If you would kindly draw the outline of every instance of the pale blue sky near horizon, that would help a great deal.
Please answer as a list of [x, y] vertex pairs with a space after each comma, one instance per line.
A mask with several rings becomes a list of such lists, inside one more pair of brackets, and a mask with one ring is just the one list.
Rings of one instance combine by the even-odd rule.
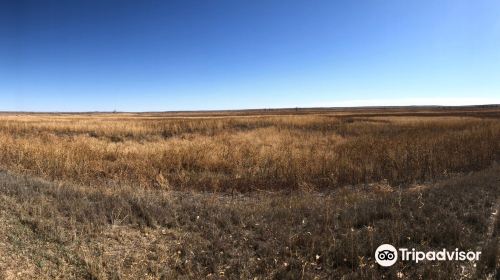
[[329, 1], [225, 0], [203, 1], [114, 1], [110, 0], [68, 1], [29, 0], [9, 1], [0, 0], [0, 111], [156, 111], [334, 106], [391, 105], [454, 105], [500, 103], [500, 0], [423, 0], [419, 1], [379, 0]]

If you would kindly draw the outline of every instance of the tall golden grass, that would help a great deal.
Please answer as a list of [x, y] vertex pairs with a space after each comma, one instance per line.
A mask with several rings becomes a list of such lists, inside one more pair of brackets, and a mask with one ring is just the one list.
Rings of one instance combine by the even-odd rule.
[[322, 114], [288, 115], [204, 116], [173, 116], [130, 114], [71, 114], [61, 115], [9, 114], [0, 116], [0, 163], [3, 168], [52, 180], [59, 180], [88, 185], [112, 184], [182, 190], [191, 189], [214, 191], [248, 191], [258, 189], [322, 189], [348, 184], [357, 184], [385, 180], [393, 184], [402, 184], [431, 179], [455, 172], [463, 172], [482, 169], [500, 158], [500, 121], [496, 118], [460, 117], [445, 113], [425, 116], [407, 114], [388, 116], [374, 114], [367, 116], [360, 113], [343, 114], [327, 112]]
[[[28, 266], [33, 278], [131, 279], [219, 279], [261, 278], [266, 279], [403, 279], [494, 278], [498, 269], [498, 217], [500, 195], [498, 191], [500, 147], [500, 110], [467, 110], [459, 109], [330, 111], [326, 109], [270, 112], [265, 111], [161, 114], [0, 114], [0, 233], [0, 255], [12, 270], [0, 271], [0, 278], [19, 274]], [[373, 259], [374, 248], [383, 243], [426, 251], [438, 248], [481, 250], [483, 254], [475, 269], [460, 262], [430, 262], [415, 266], [401, 261], [387, 269], [380, 269]], [[249, 192], [242, 195], [215, 192]], [[271, 192], [251, 190], [281, 190]], [[430, 180], [422, 184], [411, 183]]]

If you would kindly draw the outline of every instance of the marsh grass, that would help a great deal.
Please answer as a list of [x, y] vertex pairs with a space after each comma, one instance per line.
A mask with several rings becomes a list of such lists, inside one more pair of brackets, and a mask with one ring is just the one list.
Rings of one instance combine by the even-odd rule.
[[[497, 108], [478, 109], [364, 110], [343, 111], [317, 110], [158, 114], [0, 114], [0, 166], [9, 172], [0, 171], [0, 277], [7, 278], [4, 262], [11, 260], [12, 275], [23, 275], [20, 267], [29, 266], [25, 279], [147, 279], [448, 279], [478, 279], [494, 277], [499, 265], [498, 235], [500, 222], [491, 218], [499, 199], [500, 115]], [[475, 269], [461, 262], [441, 262], [416, 265], [400, 262], [388, 269], [381, 268], [373, 261], [373, 251], [382, 243], [422, 250], [456, 249], [483, 250], [484, 256]]]
[[404, 115], [392, 116], [377, 115], [359, 117], [355, 115], [331, 114], [279, 115], [270, 116], [264, 115], [187, 117], [128, 115], [0, 115], [0, 163], [4, 168], [53, 180], [66, 181], [86, 185], [127, 185], [178, 190], [233, 191], [246, 192], [254, 190], [293, 190], [304, 187], [321, 190], [349, 184], [358, 184], [386, 180], [392, 184], [405, 184], [442, 177], [450, 173], [464, 172], [483, 169], [500, 158], [500, 123], [497, 118], [460, 117], [444, 114], [437, 116]]

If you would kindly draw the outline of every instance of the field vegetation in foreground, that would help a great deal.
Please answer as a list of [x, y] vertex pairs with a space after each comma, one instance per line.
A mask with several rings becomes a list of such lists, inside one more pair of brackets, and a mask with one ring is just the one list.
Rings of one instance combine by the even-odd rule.
[[[0, 226], [0, 274], [3, 278], [92, 279], [339, 279], [454, 279], [494, 279], [499, 266], [500, 208], [500, 109], [496, 107], [471, 108], [398, 108], [350, 110], [289, 110], [197, 113], [101, 114], [0, 114]], [[397, 263], [390, 268], [380, 268], [373, 259], [374, 250], [382, 243], [422, 250], [456, 249], [482, 251], [480, 262]]]

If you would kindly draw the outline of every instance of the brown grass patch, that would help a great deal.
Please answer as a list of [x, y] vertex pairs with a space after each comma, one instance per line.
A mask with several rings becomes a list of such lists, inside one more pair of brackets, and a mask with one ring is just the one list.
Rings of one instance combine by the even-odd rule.
[[180, 190], [192, 189], [214, 191], [234, 191], [298, 189], [305, 185], [312, 189], [325, 189], [347, 184], [371, 183], [386, 180], [391, 184], [408, 184], [443, 177], [450, 173], [463, 172], [483, 169], [500, 158], [500, 122], [496, 118], [456, 117], [443, 112], [441, 116], [363, 116], [334, 114], [235, 116], [177, 117], [157, 115], [112, 114], [80, 115], [0, 115], [0, 163], [4, 168], [53, 180], [68, 181], [85, 185], [133, 185]]

